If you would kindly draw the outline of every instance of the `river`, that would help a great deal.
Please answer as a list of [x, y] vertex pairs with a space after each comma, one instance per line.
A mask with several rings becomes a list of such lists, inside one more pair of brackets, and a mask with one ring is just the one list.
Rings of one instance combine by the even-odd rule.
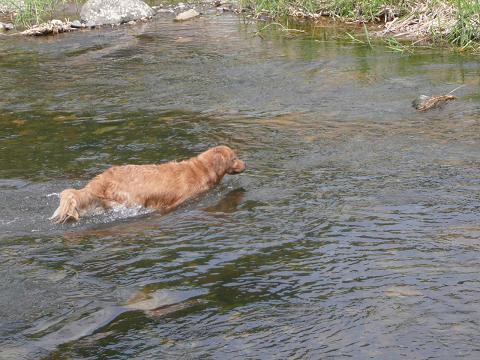
[[[335, 27], [309, 29], [306, 33], [287, 33], [272, 25], [259, 34], [255, 34], [264, 24], [249, 23], [235, 16], [209, 14], [188, 23], [174, 23], [170, 15], [161, 15], [144, 24], [40, 38], [0, 37], [0, 359], [297, 359], [380, 358], [389, 359], [480, 358], [480, 224], [480, 98], [478, 91], [480, 70], [478, 57], [436, 48], [401, 54], [382, 46], [371, 47], [346, 41]], [[227, 177], [216, 189], [164, 216], [137, 209], [123, 209], [83, 219], [76, 224], [52, 225], [48, 219], [58, 204], [58, 193], [68, 187], [79, 187], [113, 164], [141, 164], [187, 158], [218, 144], [227, 144], [249, 163], [246, 173]], [[423, 114], [410, 105], [419, 94], [442, 95], [460, 86], [458, 100]]]

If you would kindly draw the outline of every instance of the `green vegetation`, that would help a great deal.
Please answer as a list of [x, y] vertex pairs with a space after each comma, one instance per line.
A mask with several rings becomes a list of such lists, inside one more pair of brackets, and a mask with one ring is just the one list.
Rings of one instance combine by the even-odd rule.
[[[450, 43], [465, 48], [478, 48], [480, 40], [480, 0], [358, 0], [240, 0], [242, 7], [249, 9], [256, 15], [265, 15], [273, 17], [291, 16], [316, 20], [322, 16], [326, 16], [346, 22], [385, 24], [383, 29], [375, 34], [385, 37], [392, 48], [397, 50], [406, 49], [398, 42], [397, 37], [410, 40], [416, 43], [421, 41], [433, 43]], [[366, 36], [366, 40], [370, 46], [370, 37]]]
[[40, 23], [44, 21], [52, 19], [53, 15], [59, 6], [68, 2], [68, 0], [0, 0], [0, 9], [14, 14], [14, 20], [17, 25], [25, 27]]
[[387, 8], [398, 13], [403, 12], [407, 12], [416, 1], [409, 0], [334, 0], [240, 0], [243, 7], [253, 9], [257, 14], [262, 13], [267, 13], [273, 16], [278, 16], [291, 15], [295, 9], [306, 17], [313, 17], [317, 14], [343, 18], [345, 20], [358, 20], [371, 21], [380, 20], [383, 10]]
[[457, 10], [457, 20], [454, 26], [453, 26], [449, 35], [449, 39], [451, 42], [463, 47], [466, 47], [470, 45], [474, 42], [478, 42], [480, 39], [480, 1], [454, 0], [453, 2]]

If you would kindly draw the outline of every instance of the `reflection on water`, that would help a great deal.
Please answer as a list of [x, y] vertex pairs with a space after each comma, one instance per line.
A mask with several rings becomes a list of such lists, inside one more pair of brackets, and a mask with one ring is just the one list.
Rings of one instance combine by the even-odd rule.
[[[429, 49], [406, 56], [336, 40], [335, 30], [320, 29], [290, 38], [271, 28], [260, 37], [254, 35], [257, 26], [229, 16], [206, 16], [190, 23], [173, 23], [167, 14], [143, 25], [38, 39], [0, 38], [0, 335], [1, 359], [107, 358], [142, 359], [202, 357], [223, 358], [370, 358], [477, 358], [480, 317], [478, 243], [480, 131], [477, 58]], [[114, 164], [159, 162], [187, 158], [219, 143], [231, 145], [250, 164], [246, 174], [226, 178], [218, 188], [163, 217], [155, 213], [117, 211], [85, 219], [76, 224], [54, 226], [47, 220], [59, 202], [54, 194], [67, 187], [81, 187], [96, 174]], [[461, 84], [467, 85], [456, 92], [460, 99], [442, 109], [420, 114], [410, 106], [417, 94], [444, 94]]]

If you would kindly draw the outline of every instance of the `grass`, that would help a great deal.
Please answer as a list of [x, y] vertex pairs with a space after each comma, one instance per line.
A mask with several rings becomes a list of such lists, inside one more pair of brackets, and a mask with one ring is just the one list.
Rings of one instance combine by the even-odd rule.
[[365, 23], [363, 25], [365, 41], [359, 38], [353, 34], [349, 32], [346, 33], [347, 37], [354, 43], [356, 43], [364, 45], [371, 49], [373, 48], [372, 42], [371, 41], [371, 37], [370, 33], [369, 33]]
[[358, 1], [350, 0], [342, 0], [325, 2], [329, 9], [327, 10], [342, 18], [360, 20], [370, 22], [380, 21], [382, 17], [382, 11], [388, 8], [396, 11], [400, 13], [407, 10], [408, 1], [362, 0]]
[[414, 47], [416, 45], [402, 43], [395, 38], [394, 37], [390, 37], [385, 40], [386, 47], [392, 51], [394, 52], [401, 53], [413, 53]]
[[[321, 16], [329, 16], [345, 22], [370, 23], [385, 23], [388, 30], [384, 35], [389, 46], [396, 51], [404, 51], [408, 49], [395, 38], [398, 34], [402, 34], [413, 42], [417, 42], [419, 39], [428, 41], [432, 43], [448, 43], [453, 44], [463, 49], [480, 47], [480, 0], [341, 0], [240, 0], [242, 7], [249, 9], [255, 14], [266, 14], [275, 18], [280, 16], [291, 15], [307, 18], [317, 19]], [[366, 33], [366, 38], [370, 46], [370, 36]]]
[[454, 0], [453, 2], [457, 10], [457, 20], [449, 35], [449, 40], [453, 43], [465, 48], [480, 40], [480, 1]]
[[288, 25], [286, 26], [281, 23], [275, 22], [271, 22], [264, 26], [255, 33], [256, 36], [262, 37], [262, 32], [271, 27], [275, 27], [279, 28], [282, 32], [289, 33], [305, 33], [305, 31], [299, 29], [289, 28]]
[[69, 0], [0, 0], [0, 8], [4, 7], [11, 10], [15, 15], [14, 20], [17, 26], [28, 27], [43, 22], [47, 20], [51, 20], [53, 15], [60, 5], [65, 4]]
[[[400, 53], [413, 53], [415, 48], [418, 47], [416, 42], [410, 43], [408, 44], [400, 41], [393, 37], [389, 37], [383, 40], [383, 45], [393, 52]], [[347, 38], [353, 43], [359, 44], [373, 50], [374, 44], [371, 39], [372, 37], [367, 28], [366, 23], [363, 24], [364, 34], [362, 38], [350, 32], [346, 33]], [[422, 48], [426, 48], [423, 45]]]
[[407, 12], [409, 5], [416, 2], [411, 0], [314, 0], [240, 0], [241, 5], [245, 8], [253, 9], [256, 13], [267, 13], [273, 16], [280, 16], [289, 15], [292, 9], [298, 9], [306, 14], [322, 14], [340, 18], [347, 20], [360, 20], [369, 22], [381, 20], [383, 10], [388, 7], [398, 13]]

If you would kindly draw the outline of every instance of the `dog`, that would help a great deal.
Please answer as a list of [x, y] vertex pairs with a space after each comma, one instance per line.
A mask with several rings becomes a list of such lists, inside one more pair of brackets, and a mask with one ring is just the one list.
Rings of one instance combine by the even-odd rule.
[[234, 151], [228, 147], [222, 145], [210, 149], [193, 158], [179, 162], [174, 161], [163, 164], [135, 165], [113, 166], [95, 177], [83, 189], [65, 189], [60, 195], [60, 204], [50, 219], [55, 223], [60, 224], [71, 220], [78, 221], [83, 215], [98, 209], [107, 210], [118, 204], [122, 204], [128, 207], [139, 206], [160, 210], [163, 214], [170, 211], [187, 200], [193, 198], [217, 185], [226, 174], [237, 174], [245, 171], [246, 163], [242, 160], [238, 159]]

